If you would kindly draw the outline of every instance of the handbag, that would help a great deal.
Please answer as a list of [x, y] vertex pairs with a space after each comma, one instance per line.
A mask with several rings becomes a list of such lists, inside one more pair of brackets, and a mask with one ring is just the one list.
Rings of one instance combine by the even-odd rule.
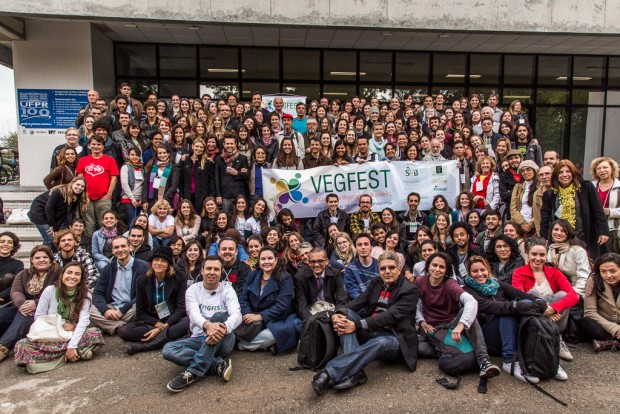
[[261, 331], [265, 329], [264, 322], [260, 321], [262, 322], [257, 322], [249, 324], [243, 323], [237, 327], [234, 331], [237, 338], [241, 339], [247, 342], [251, 342]]
[[63, 322], [62, 317], [58, 314], [51, 314], [39, 316], [31, 326], [27, 338], [34, 342], [66, 342], [71, 339], [73, 332], [65, 330], [63, 327]]

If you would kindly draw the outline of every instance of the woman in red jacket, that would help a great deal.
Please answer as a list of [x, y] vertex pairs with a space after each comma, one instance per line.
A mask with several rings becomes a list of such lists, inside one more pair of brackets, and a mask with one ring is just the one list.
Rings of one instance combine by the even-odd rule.
[[[570, 308], [578, 303], [579, 297], [564, 274], [555, 267], [546, 266], [547, 248], [545, 241], [538, 238], [533, 238], [528, 242], [526, 250], [528, 257], [528, 264], [513, 270], [512, 285], [516, 288], [544, 299], [549, 304], [543, 315], [557, 324], [560, 334], [566, 329]], [[560, 344], [560, 358], [571, 361], [573, 358], [565, 343], [561, 339]]]

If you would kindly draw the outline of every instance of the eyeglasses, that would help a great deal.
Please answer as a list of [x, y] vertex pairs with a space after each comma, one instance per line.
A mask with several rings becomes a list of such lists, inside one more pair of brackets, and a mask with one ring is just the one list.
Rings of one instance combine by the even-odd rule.
[[320, 259], [322, 260], [310, 260], [309, 263], [312, 266], [320, 265], [324, 263], [326, 260], [324, 259]]

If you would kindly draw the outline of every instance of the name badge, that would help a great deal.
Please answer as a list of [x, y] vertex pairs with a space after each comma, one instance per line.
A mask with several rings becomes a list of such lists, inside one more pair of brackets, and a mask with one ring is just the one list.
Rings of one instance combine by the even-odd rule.
[[153, 188], [156, 189], [160, 187], [160, 178], [155, 178], [153, 181]]
[[465, 174], [460, 174], [460, 182], [461, 184], [465, 184]]
[[468, 275], [466, 267], [464, 263], [460, 263], [459, 266], [459, 272], [462, 277], [464, 277]]
[[168, 307], [166, 302], [165, 301], [155, 305], [155, 308], [157, 312], [159, 318], [162, 319], [168, 317], [171, 313]]
[[135, 180], [138, 181], [142, 181], [143, 179], [143, 172], [141, 171], [134, 171]]
[[562, 213], [563, 209], [563, 205], [560, 204], [558, 208], [555, 212], [555, 215], [557, 218], [561, 218]]
[[417, 231], [418, 223], [415, 221], [411, 221], [409, 224], [409, 232], [411, 233], [415, 233]]
[[483, 191], [484, 188], [483, 183], [484, 182], [478, 181], [476, 183], [476, 191], [478, 192]]

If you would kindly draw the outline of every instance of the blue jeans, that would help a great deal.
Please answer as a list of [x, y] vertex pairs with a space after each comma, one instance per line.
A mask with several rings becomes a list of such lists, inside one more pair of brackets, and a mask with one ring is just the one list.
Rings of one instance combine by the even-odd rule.
[[[220, 362], [231, 353], [234, 347], [235, 339], [234, 333], [229, 333], [215, 345], [210, 345], [206, 343], [206, 337], [203, 335], [172, 342], [165, 345], [162, 351], [163, 358], [176, 364], [184, 367], [193, 374], [202, 377], [210, 373], [213, 374], [216, 366]], [[217, 313], [211, 318], [211, 322], [225, 322], [229, 316], [224, 313]]]
[[23, 339], [27, 334], [34, 321], [34, 316], [25, 316], [21, 313], [13, 306], [2, 308], [0, 308], [0, 334], [2, 335], [0, 338], [0, 344], [5, 346], [10, 350], [14, 347], [18, 340]]
[[42, 244], [50, 248], [51, 250], [53, 247], [53, 235], [47, 232], [50, 228], [51, 227], [47, 224], [35, 224], [35, 226], [42, 236], [43, 242]]
[[139, 215], [141, 210], [141, 207], [135, 208], [132, 203], [122, 203], [126, 218], [126, 223], [129, 227], [129, 225], [133, 219]]
[[486, 343], [489, 354], [495, 356], [502, 355], [504, 363], [512, 363], [515, 354], [517, 350], [517, 341], [519, 320], [519, 316], [505, 315], [494, 315], [482, 328], [484, 339]]
[[164, 246], [168, 246], [171, 237], [163, 238], [157, 237], [159, 236], [154, 236], [153, 239], [153, 249], [155, 249], [157, 247]]
[[[340, 336], [340, 341], [343, 348], [343, 353], [326, 364], [326, 370], [332, 380], [335, 384], [339, 383], [356, 374], [373, 361], [379, 358], [385, 361], [391, 361], [397, 359], [399, 355], [399, 344], [397, 338], [389, 332], [384, 331], [366, 333], [363, 338], [364, 343], [360, 345], [358, 338], [357, 332]], [[360, 316], [352, 310], [347, 309], [347, 318], [352, 321], [356, 322], [361, 320]]]

